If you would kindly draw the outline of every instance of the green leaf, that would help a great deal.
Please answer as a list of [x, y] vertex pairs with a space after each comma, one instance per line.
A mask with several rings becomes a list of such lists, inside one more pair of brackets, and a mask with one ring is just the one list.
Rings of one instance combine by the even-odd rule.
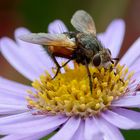
[[57, 132], [53, 132], [51, 133], [45, 137], [40, 140], [47, 140], [55, 134]]

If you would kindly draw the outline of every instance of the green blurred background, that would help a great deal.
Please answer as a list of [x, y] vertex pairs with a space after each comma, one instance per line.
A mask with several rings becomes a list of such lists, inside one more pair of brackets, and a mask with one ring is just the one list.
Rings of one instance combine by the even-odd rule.
[[[0, 37], [5, 36], [13, 37], [13, 33], [16, 28], [22, 26], [29, 28], [32, 32], [46, 32], [48, 24], [54, 20], [59, 18], [64, 21], [67, 26], [72, 29], [70, 22], [71, 17], [75, 11], [79, 9], [83, 9], [90, 13], [94, 19], [96, 24], [97, 32], [103, 32], [107, 26], [113, 19], [117, 18], [121, 18], [125, 20], [126, 26], [126, 32], [120, 56], [120, 58], [133, 42], [137, 39], [140, 34], [140, 0], [84, 0], [48, 0], [0, 0]], [[1, 55], [0, 57], [0, 75], [4, 76], [4, 77], [24, 83], [29, 83], [29, 81], [16, 72], [6, 61]], [[124, 137], [125, 135], [126, 140], [140, 140], [140, 131], [123, 131]]]

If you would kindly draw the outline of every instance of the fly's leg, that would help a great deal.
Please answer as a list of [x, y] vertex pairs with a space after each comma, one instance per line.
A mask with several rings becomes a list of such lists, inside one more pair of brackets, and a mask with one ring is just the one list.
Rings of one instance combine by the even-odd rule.
[[85, 64], [87, 72], [89, 79], [89, 84], [91, 95], [92, 93], [92, 87], [93, 83], [92, 82], [91, 75], [88, 65], [87, 61], [85, 59]]
[[67, 61], [61, 66], [60, 66], [55, 57], [55, 56], [52, 55], [52, 58], [57, 67], [57, 70], [53, 78], [51, 79], [53, 79], [57, 76], [60, 71], [60, 69], [68, 64], [73, 58], [71, 58]]
[[66, 66], [73, 58], [70, 58], [69, 60], [64, 63], [61, 67], [61, 68]]
[[44, 46], [44, 48], [47, 53], [56, 65], [57, 67], [56, 73], [55, 74], [53, 78], [51, 79], [53, 79], [57, 76], [60, 71], [61, 67], [57, 61], [55, 57], [51, 51], [50, 52], [49, 48]]
[[[111, 65], [109, 70], [112, 71], [114, 69]], [[125, 84], [123, 80], [120, 78], [119, 79], [123, 84], [124, 85]], [[117, 74], [114, 70], [114, 74], [116, 77]], [[116, 57], [116, 59], [117, 59], [117, 58]]]
[[56, 65], [57, 67], [56, 73], [55, 74], [53, 78], [51, 79], [55, 79], [55, 78], [58, 74], [60, 71], [61, 67], [57, 61], [54, 55], [51, 56], [51, 57]]

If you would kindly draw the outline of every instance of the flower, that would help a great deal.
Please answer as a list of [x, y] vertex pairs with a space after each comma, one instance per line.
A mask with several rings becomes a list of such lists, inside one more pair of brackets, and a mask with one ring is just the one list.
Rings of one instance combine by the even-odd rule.
[[[112, 69], [109, 69], [89, 67], [93, 77], [93, 94], [90, 93], [87, 74], [84, 66], [79, 66], [75, 63], [71, 61], [67, 66], [62, 69], [60, 74], [53, 80], [50, 79], [54, 74], [54, 64], [48, 55], [44, 50], [42, 46], [25, 42], [18, 39], [18, 36], [30, 33], [26, 28], [18, 28], [15, 32], [15, 38], [16, 42], [9, 38], [5, 37], [0, 40], [1, 46], [1, 52], [3, 55], [13, 67], [27, 78], [32, 81], [32, 86], [25, 85], [2, 78], [0, 78], [0, 135], [4, 135], [3, 140], [9, 140], [13, 139], [18, 140], [24, 139], [25, 140], [34, 140], [39, 139], [53, 132], [57, 132], [49, 140], [94, 140], [122, 140], [124, 139], [119, 129], [140, 129], [140, 113], [136, 111], [132, 110], [132, 108], [139, 108], [140, 104], [140, 97], [139, 92], [140, 88], [139, 83], [139, 78], [140, 74], [138, 66], [140, 62], [139, 53], [140, 38], [136, 41], [123, 57], [117, 66], [112, 65]], [[120, 50], [124, 34], [124, 22], [121, 20], [114, 20], [109, 26], [105, 32], [97, 35], [103, 44], [110, 49], [114, 58], [117, 56]], [[50, 33], [60, 33], [68, 31], [65, 26], [59, 19], [50, 24], [48, 29]], [[64, 63], [65, 59], [56, 58], [60, 63]], [[136, 70], [134, 74], [130, 71]]]

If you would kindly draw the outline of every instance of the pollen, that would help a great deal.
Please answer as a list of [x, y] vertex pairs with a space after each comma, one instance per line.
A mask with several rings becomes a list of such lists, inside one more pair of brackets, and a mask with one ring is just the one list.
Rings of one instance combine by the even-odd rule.
[[117, 100], [126, 94], [126, 90], [128, 90], [128, 85], [130, 82], [133, 75], [133, 72], [129, 72], [128, 68], [119, 64], [116, 66], [112, 65], [109, 69], [106, 69], [102, 67], [101, 68], [97, 68], [92, 66], [89, 67], [91, 75], [92, 83], [92, 87], [93, 91], [91, 93], [89, 83], [89, 78], [86, 69], [84, 65], [75, 65], [75, 69], [71, 69], [67, 66], [63, 69], [65, 69], [65, 73], [59, 73], [56, 77], [56, 78], [52, 80], [51, 76], [46, 72], [45, 74], [40, 76], [40, 80], [35, 80], [32, 84], [35, 90], [34, 92], [32, 91], [28, 91], [29, 95], [27, 98], [28, 106], [30, 108], [35, 110], [37, 115], [38, 113], [41, 114], [51, 115], [62, 114], [68, 116], [73, 116], [88, 117], [100, 114], [100, 112], [110, 108], [111, 104], [114, 100]]

